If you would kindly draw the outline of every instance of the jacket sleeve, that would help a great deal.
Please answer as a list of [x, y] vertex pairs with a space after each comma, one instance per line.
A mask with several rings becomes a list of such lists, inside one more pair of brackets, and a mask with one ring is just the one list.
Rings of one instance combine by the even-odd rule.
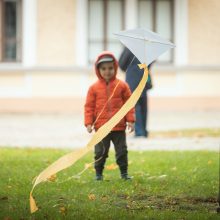
[[119, 66], [122, 71], [126, 72], [128, 67], [130, 64], [134, 56], [127, 48], [124, 48], [124, 49], [121, 55], [120, 54], [119, 62]]
[[[130, 98], [131, 94], [130, 88], [129, 87], [127, 83], [124, 83], [123, 97], [124, 103]], [[127, 123], [128, 122], [135, 122], [135, 110], [133, 107], [126, 115], [125, 118]]]
[[92, 87], [90, 87], [87, 94], [85, 106], [84, 104], [84, 124], [85, 126], [90, 125], [92, 125], [94, 121], [95, 107], [95, 98], [96, 100], [95, 94]]

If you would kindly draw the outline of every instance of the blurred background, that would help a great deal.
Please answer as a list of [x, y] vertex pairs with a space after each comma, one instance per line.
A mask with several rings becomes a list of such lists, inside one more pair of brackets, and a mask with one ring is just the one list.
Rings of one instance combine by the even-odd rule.
[[[140, 27], [149, 29], [156, 32], [176, 45], [175, 49], [168, 52], [159, 58], [152, 68], [153, 89], [149, 93], [149, 131], [174, 130], [190, 128], [220, 128], [220, 28], [220, 0], [84, 0], [0, 0], [0, 146], [71, 146], [84, 144], [86, 131], [83, 125], [83, 107], [87, 90], [90, 84], [96, 80], [93, 66], [93, 62], [98, 54], [104, 50], [111, 50], [118, 59], [122, 49], [121, 43], [114, 37], [113, 33], [122, 30]], [[118, 77], [124, 79], [124, 73], [119, 71]]]

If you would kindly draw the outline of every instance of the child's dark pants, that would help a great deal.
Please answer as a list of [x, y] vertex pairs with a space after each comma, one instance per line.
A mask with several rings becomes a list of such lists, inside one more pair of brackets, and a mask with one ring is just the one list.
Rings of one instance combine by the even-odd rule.
[[111, 140], [113, 142], [116, 154], [116, 162], [118, 165], [120, 169], [121, 174], [125, 174], [127, 173], [128, 165], [128, 158], [127, 154], [128, 154], [126, 142], [126, 136], [125, 131], [112, 131], [100, 142], [95, 146], [95, 160], [99, 160], [95, 162], [95, 166], [96, 174], [98, 175], [102, 175], [106, 159], [108, 157], [109, 147], [110, 149], [110, 144]]

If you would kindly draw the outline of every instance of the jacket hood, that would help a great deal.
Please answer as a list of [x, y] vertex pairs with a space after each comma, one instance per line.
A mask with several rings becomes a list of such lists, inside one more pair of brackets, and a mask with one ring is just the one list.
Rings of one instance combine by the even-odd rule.
[[108, 51], [105, 51], [100, 54], [98, 56], [95, 62], [95, 70], [97, 77], [101, 80], [103, 80], [102, 76], [101, 76], [98, 68], [98, 64], [99, 60], [106, 56], [108, 56], [112, 58], [114, 63], [115, 74], [114, 75], [112, 79], [115, 79], [117, 74], [118, 66], [118, 62], [112, 53]]

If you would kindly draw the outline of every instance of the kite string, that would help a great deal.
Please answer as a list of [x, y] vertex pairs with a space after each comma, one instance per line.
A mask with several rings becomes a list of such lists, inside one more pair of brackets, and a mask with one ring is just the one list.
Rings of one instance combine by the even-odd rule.
[[67, 179], [63, 181], [58, 182], [58, 184], [60, 184], [68, 181], [74, 178], [80, 178], [81, 175], [88, 169], [93, 165], [91, 164], [94, 164], [103, 158], [103, 156], [105, 152], [105, 147], [103, 141], [101, 141], [103, 150], [102, 156], [98, 158], [98, 159], [92, 162], [85, 164], [85, 165], [84, 169], [77, 174], [72, 176]]

